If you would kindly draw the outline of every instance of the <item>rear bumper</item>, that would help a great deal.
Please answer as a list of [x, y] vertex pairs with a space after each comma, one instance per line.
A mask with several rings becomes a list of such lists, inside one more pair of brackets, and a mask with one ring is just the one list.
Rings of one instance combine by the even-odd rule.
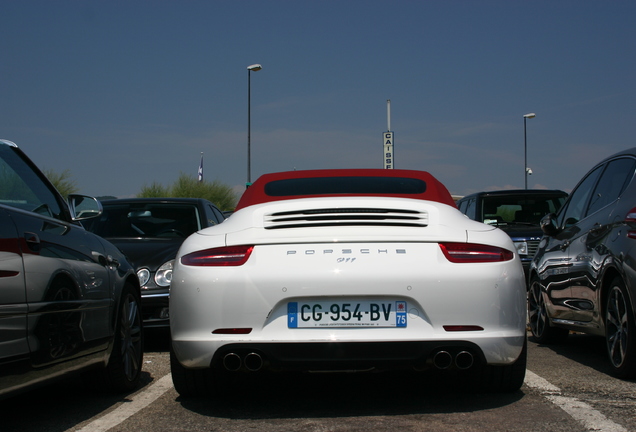
[[[327, 371], [360, 370], [427, 369], [435, 366], [435, 357], [440, 361], [438, 368], [456, 368], [465, 369], [477, 364], [483, 364], [485, 359], [481, 349], [473, 343], [453, 341], [438, 341], [434, 342], [389, 342], [377, 343], [359, 342], [337, 343], [306, 343], [230, 344], [217, 351], [211, 363], [212, 367], [234, 370], [240, 369], [254, 371], [262, 369], [277, 371]], [[447, 353], [448, 357], [439, 358], [440, 353]], [[253, 355], [259, 356], [261, 364], [257, 360]]]
[[306, 371], [381, 370], [412, 369], [423, 370], [435, 367], [439, 369], [456, 368], [461, 369], [481, 365], [505, 365], [514, 363], [521, 353], [525, 340], [525, 331], [516, 336], [469, 339], [444, 339], [409, 341], [317, 342], [253, 342], [241, 341], [224, 343], [212, 342], [172, 341], [174, 352], [182, 365], [191, 368], [214, 367], [233, 371], [240, 370]]

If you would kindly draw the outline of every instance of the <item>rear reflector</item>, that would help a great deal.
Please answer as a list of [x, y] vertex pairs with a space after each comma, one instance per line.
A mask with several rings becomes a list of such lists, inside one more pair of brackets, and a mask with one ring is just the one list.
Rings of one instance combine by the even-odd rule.
[[249, 258], [254, 246], [242, 245], [244, 246], [233, 246], [209, 249], [195, 252], [182, 256], [180, 261], [183, 265], [194, 266], [242, 266]]
[[474, 331], [483, 331], [484, 329], [483, 327], [474, 325], [444, 325], [443, 327], [445, 331], [452, 332]]
[[467, 243], [440, 243], [439, 245], [444, 255], [450, 262], [457, 263], [473, 263], [496, 262], [512, 260], [514, 256], [513, 252], [503, 248], [486, 245]]
[[628, 223], [636, 223], [636, 207], [630, 210], [626, 216], [625, 221]]
[[[631, 225], [636, 224], [636, 207], [630, 210], [626, 216], [625, 221], [626, 223]], [[630, 230], [626, 233], [628, 238], [636, 239], [636, 231], [634, 230]]]

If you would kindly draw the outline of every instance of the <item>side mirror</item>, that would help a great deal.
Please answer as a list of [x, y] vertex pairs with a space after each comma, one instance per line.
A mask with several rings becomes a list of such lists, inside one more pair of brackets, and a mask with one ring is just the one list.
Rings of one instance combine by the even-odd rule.
[[559, 233], [559, 229], [557, 225], [556, 219], [556, 215], [553, 213], [549, 213], [543, 217], [540, 221], [540, 226], [544, 234], [550, 236], [554, 236]]
[[68, 203], [71, 216], [74, 221], [77, 221], [96, 217], [102, 214], [103, 210], [101, 203], [96, 198], [88, 196], [75, 194], [68, 194]]

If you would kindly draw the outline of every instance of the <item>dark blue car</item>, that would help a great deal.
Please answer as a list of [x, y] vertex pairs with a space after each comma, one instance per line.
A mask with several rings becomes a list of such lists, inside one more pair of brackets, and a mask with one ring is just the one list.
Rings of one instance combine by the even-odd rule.
[[103, 211], [99, 217], [88, 220], [84, 224], [87, 230], [108, 240], [119, 248], [133, 265], [140, 280], [143, 311], [144, 327], [167, 327], [169, 323], [169, 291], [174, 260], [180, 246], [189, 235], [201, 229], [221, 223], [226, 217], [211, 201], [197, 198], [131, 198], [102, 201]]

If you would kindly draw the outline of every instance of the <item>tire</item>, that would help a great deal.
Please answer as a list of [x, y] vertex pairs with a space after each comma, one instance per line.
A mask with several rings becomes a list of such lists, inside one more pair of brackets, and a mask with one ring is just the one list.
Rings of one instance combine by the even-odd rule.
[[621, 278], [618, 277], [612, 280], [606, 302], [605, 315], [606, 343], [608, 357], [611, 365], [614, 376], [625, 379], [636, 377], [636, 327], [634, 319], [634, 312], [631, 307], [625, 284]]
[[528, 316], [531, 333], [535, 341], [541, 344], [546, 344], [562, 342], [568, 337], [569, 330], [551, 326], [547, 311], [544, 293], [541, 285], [537, 276], [532, 276], [528, 293]]
[[519, 390], [523, 384], [525, 378], [527, 362], [527, 339], [524, 338], [524, 342], [522, 350], [518, 358], [513, 364], [505, 366], [498, 366], [486, 365], [482, 368], [480, 377], [477, 381], [477, 388], [474, 390], [492, 393], [510, 393]]
[[118, 392], [128, 392], [137, 388], [139, 384], [143, 362], [143, 326], [140, 303], [140, 298], [135, 289], [130, 284], [126, 284], [123, 290], [115, 327], [113, 347], [107, 366], [104, 372], [104, 379], [107, 389]]
[[215, 370], [210, 368], [204, 369], [190, 369], [183, 366], [177, 358], [172, 347], [170, 348], [170, 365], [173, 384], [177, 392], [183, 397], [192, 397], [212, 395], [215, 384]]

